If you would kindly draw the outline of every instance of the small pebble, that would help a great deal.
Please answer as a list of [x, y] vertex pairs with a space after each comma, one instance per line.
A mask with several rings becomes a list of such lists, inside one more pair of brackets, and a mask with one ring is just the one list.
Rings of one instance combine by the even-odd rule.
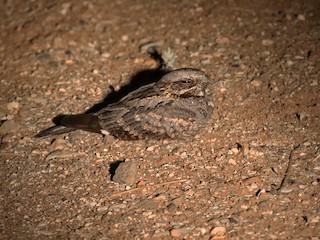
[[210, 233], [212, 234], [210, 235], [216, 235], [221, 236], [225, 234], [226, 232], [226, 228], [221, 226], [219, 226], [214, 228], [213, 228]]
[[145, 181], [142, 180], [138, 182], [137, 185], [138, 187], [142, 187], [146, 185]]
[[180, 158], [187, 158], [188, 154], [186, 152], [182, 152], [180, 156], [182, 157]]
[[181, 238], [185, 236], [189, 231], [187, 228], [182, 227], [182, 228], [173, 229], [170, 231], [170, 235], [175, 238]]
[[104, 53], [102, 53], [101, 56], [103, 58], [108, 58], [112, 55], [110, 53], [106, 52]]
[[232, 149], [231, 147], [231, 152], [234, 154], [238, 154], [239, 153], [239, 149], [237, 147], [233, 147]]
[[318, 84], [317, 80], [313, 80], [310, 84], [310, 86], [317, 86]]
[[229, 158], [228, 163], [232, 165], [237, 165], [237, 161], [236, 163], [235, 159], [230, 159]]
[[123, 184], [133, 185], [134, 184], [137, 182], [137, 175], [138, 173], [136, 161], [132, 161], [134, 160], [130, 161], [127, 161], [120, 163], [116, 170], [114, 175], [112, 178], [113, 181]]
[[292, 60], [287, 60], [286, 63], [287, 66], [291, 66], [295, 64], [294, 63]]
[[19, 102], [13, 101], [15, 102], [11, 102], [7, 104], [7, 109], [10, 111], [17, 110], [21, 107], [20, 106]]
[[227, 91], [228, 90], [224, 87], [221, 87], [220, 90], [221, 93], [223, 93]]
[[220, 37], [222, 36], [218, 37], [217, 37], [215, 41], [217, 44], [226, 44], [230, 43], [230, 39], [226, 37]]
[[125, 42], [128, 41], [129, 38], [128, 35], [123, 35], [122, 37], [121, 35], [121, 40]]
[[260, 87], [261, 85], [261, 81], [256, 79], [255, 79], [251, 81], [251, 85], [255, 86], [256, 87]]
[[253, 191], [257, 189], [258, 187], [259, 186], [255, 183], [251, 183], [253, 184], [250, 184], [246, 186], [249, 191]]
[[274, 41], [269, 39], [266, 39], [262, 40], [262, 45], [266, 46], [270, 46], [273, 45]]
[[67, 143], [67, 141], [66, 140], [61, 138], [56, 138], [58, 139], [55, 139], [51, 145], [52, 149], [55, 150], [60, 150], [64, 149]]
[[301, 14], [299, 14], [297, 18], [297, 19], [301, 21], [305, 21], [305, 16]]
[[155, 150], [155, 146], [150, 146], [148, 147], [147, 147], [146, 151], [151, 152], [153, 152]]
[[290, 188], [283, 188], [279, 191], [282, 193], [286, 193], [284, 194], [290, 193], [294, 190]]
[[154, 198], [154, 200], [158, 202], [165, 202], [167, 199], [168, 198], [164, 195], [160, 195]]
[[71, 6], [71, 3], [67, 2], [69, 3], [66, 3], [62, 4], [62, 10], [61, 8], [60, 12], [62, 15], [66, 15], [69, 10]]

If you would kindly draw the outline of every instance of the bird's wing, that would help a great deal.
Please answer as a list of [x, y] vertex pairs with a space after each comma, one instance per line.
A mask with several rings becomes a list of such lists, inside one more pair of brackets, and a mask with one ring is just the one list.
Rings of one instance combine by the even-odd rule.
[[176, 135], [191, 127], [195, 114], [185, 106], [180, 104], [179, 100], [171, 98], [155, 96], [156, 97], [152, 97], [141, 99], [133, 99], [125, 103], [119, 102], [106, 107], [97, 114], [100, 126], [111, 134], [116, 136], [116, 137], [128, 139], [134, 139], [146, 137], [151, 138], [155, 138], [180, 137]]

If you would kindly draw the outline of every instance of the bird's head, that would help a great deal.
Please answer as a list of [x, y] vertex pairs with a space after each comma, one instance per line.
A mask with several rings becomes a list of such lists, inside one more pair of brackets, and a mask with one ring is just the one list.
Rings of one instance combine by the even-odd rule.
[[199, 70], [190, 68], [181, 68], [183, 69], [178, 69], [168, 73], [161, 78], [157, 85], [160, 89], [162, 91], [166, 94], [171, 96], [182, 97], [203, 97], [209, 94], [207, 87], [209, 83], [213, 81], [203, 72]]

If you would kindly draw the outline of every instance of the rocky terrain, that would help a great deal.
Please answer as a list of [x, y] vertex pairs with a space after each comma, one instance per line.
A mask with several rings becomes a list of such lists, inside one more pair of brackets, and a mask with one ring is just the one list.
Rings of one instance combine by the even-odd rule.
[[[320, 203], [319, 199], [320, 159], [320, 2], [316, 0], [298, 1], [203, 1], [149, 1], [145, 0], [129, 1], [69, 1], [55, 0], [51, 1], [2, 1], [0, 9], [0, 80], [1, 84], [0, 93], [0, 162], [0, 239], [266, 239], [309, 239], [316, 240], [320, 238]], [[55, 137], [39, 139], [33, 137], [37, 132], [54, 124], [50, 121], [59, 114], [82, 113], [108, 103], [109, 96], [116, 97], [134, 80], [139, 82], [140, 73], [155, 70], [159, 64], [145, 51], [150, 45], [163, 52], [171, 48], [176, 68], [193, 67], [205, 71], [214, 81], [210, 87], [214, 97], [215, 110], [213, 118], [205, 131], [189, 141], [169, 140], [151, 140], [125, 141], [83, 131], [77, 131]]]

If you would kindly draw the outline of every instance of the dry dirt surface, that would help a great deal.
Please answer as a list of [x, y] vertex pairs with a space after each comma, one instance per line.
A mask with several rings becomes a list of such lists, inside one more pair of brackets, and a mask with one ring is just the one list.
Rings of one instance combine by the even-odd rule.
[[[320, 0], [296, 1], [167, 1], [163, 0], [109, 1], [9, 1], [1, 1], [0, 12], [0, 67], [1, 95], [0, 102], [1, 166], [0, 231], [1, 239], [263, 239], [307, 239], [318, 240], [320, 236], [320, 195]], [[52, 125], [51, 119], [59, 114], [81, 113], [94, 108], [110, 95], [115, 96], [143, 71], [155, 69], [158, 63], [144, 50], [150, 43], [162, 52], [170, 48], [176, 57], [175, 68], [192, 67], [204, 70], [214, 81], [211, 86], [215, 107], [214, 117], [205, 131], [189, 141], [167, 140], [151, 140], [125, 141], [83, 131], [78, 131], [54, 137], [39, 139], [32, 137], [39, 131]], [[124, 161], [130, 162], [117, 173], [117, 166]]]

